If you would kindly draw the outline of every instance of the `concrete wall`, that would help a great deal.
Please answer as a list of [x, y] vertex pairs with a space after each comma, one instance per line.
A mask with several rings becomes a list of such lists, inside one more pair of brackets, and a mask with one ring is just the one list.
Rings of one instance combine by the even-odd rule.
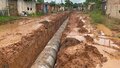
[[[21, 14], [23, 10], [24, 11], [25, 11], [29, 13], [35, 13], [36, 11], [36, 2], [34, 1], [28, 1], [18, 0], [18, 13]], [[29, 10], [28, 11], [28, 9], [29, 9]], [[32, 9], [32, 10], [31, 11], [31, 9]]]
[[8, 8], [7, 10], [8, 6], [7, 0], [0, 0], [0, 16], [3, 15], [8, 15]]
[[0, 0], [0, 10], [2, 10], [6, 9], [7, 5], [7, 0]]
[[120, 19], [120, 0], [108, 0], [107, 3], [107, 9], [106, 14], [110, 16], [111, 17], [117, 18]]
[[[36, 2], [34, 1], [30, 1], [18, 0], [17, 5], [18, 14], [21, 14], [23, 10], [24, 11], [25, 11], [29, 13], [35, 13], [36, 11]], [[0, 10], [8, 10], [7, 5], [8, 7], [8, 1], [6, 0], [0, 0]], [[29, 10], [28, 11], [28, 9], [29, 9]]]

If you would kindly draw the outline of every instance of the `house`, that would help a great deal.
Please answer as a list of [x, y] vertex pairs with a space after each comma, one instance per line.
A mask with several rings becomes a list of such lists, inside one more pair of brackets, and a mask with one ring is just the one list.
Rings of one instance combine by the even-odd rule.
[[120, 0], [107, 0], [106, 3], [106, 14], [111, 17], [120, 19]]
[[90, 2], [87, 9], [90, 11], [93, 11], [91, 10], [95, 9], [95, 4], [97, 3], [93, 2]]
[[14, 16], [23, 14], [23, 12], [25, 12], [29, 14], [31, 13], [35, 13], [36, 11], [36, 0], [0, 0], [0, 6], [1, 4], [0, 9], [0, 14], [2, 15], [6, 15], [6, 13], [11, 16]]
[[49, 12], [51, 7], [50, 7], [49, 3], [45, 2], [47, 3], [36, 3], [36, 11], [39, 12], [48, 13]]
[[36, 11], [39, 12], [44, 12], [45, 14], [48, 13], [56, 12], [60, 11], [64, 11], [64, 7], [59, 5], [51, 5], [50, 3], [46, 2], [44, 3], [37, 3], [36, 6]]
[[44, 7], [44, 3], [36, 3], [36, 12], [43, 12]]

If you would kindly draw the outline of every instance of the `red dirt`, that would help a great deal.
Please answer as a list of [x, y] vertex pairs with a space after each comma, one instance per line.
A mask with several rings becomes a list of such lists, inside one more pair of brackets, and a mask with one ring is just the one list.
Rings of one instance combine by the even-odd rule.
[[[4, 37], [4, 39], [0, 40], [0, 42], [2, 42], [5, 44], [0, 44], [0, 68], [7, 68], [5, 67], [12, 68], [30, 68], [30, 67], [35, 60], [39, 54], [44, 48], [47, 43], [51, 38], [53, 35], [58, 29], [65, 19], [67, 18], [68, 12], [63, 12], [65, 13], [60, 13], [46, 16], [36, 19], [31, 20], [31, 22], [29, 22], [29, 20], [24, 22], [20, 22], [22, 23], [21, 25], [17, 25], [17, 27], [12, 28], [12, 32], [11, 29], [6, 30], [8, 31], [2, 32], [1, 33], [3, 34], [0, 34], [0, 39], [3, 35]], [[45, 21], [44, 20], [48, 19], [49, 20]], [[42, 20], [43, 21], [45, 22], [43, 24]], [[41, 24], [43, 25], [40, 25]]]
[[[61, 46], [59, 53], [58, 51], [56, 66], [55, 64], [55, 68], [96, 68], [97, 64], [102, 64], [102, 63], [107, 61], [107, 59], [101, 54], [100, 53], [97, 48], [91, 45], [88, 45], [88, 41], [89, 42], [93, 42], [93, 39], [89, 36], [85, 36], [85, 37], [87, 41], [87, 42], [81, 41], [81, 42], [78, 40], [74, 38], [68, 38], [66, 37], [70, 34], [67, 32], [73, 32], [75, 31], [71, 29], [77, 28], [82, 28], [83, 25], [79, 25], [79, 27], [78, 27], [78, 23], [80, 24], [78, 14], [80, 17], [80, 14], [75, 12], [73, 13], [72, 13], [69, 20], [68, 24], [69, 25], [65, 28], [68, 29], [63, 32], [63, 35], [61, 39], [61, 44], [60, 42]], [[87, 31], [86, 29], [85, 33]], [[84, 33], [84, 30], [83, 31]]]
[[88, 35], [87, 36], [83, 36], [86, 38], [87, 42], [93, 43], [94, 41], [94, 39]]
[[81, 33], [88, 33], [88, 30], [86, 28], [82, 27], [79, 29], [80, 34]]
[[81, 19], [80, 21], [79, 19], [77, 27], [81, 28], [82, 26], [83, 28], [84, 24]]
[[69, 46], [70, 45], [66, 45], [70, 47], [66, 47], [61, 49], [60, 50], [58, 54], [58, 58], [57, 56], [58, 60], [57, 58], [56, 68], [95, 68], [97, 64], [103, 64], [101, 63], [106, 62], [106, 57], [105, 59], [101, 53], [100, 55], [100, 53], [97, 49], [96, 47], [82, 43], [81, 44]]

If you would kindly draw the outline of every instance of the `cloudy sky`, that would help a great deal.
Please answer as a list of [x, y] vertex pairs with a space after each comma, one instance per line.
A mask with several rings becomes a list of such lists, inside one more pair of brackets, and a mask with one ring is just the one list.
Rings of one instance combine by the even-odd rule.
[[[74, 3], [80, 3], [86, 1], [84, 0], [70, 0]], [[46, 2], [56, 1], [56, 3], [61, 3], [61, 0], [43, 0]], [[63, 0], [62, 0], [63, 2], [65, 1]]]

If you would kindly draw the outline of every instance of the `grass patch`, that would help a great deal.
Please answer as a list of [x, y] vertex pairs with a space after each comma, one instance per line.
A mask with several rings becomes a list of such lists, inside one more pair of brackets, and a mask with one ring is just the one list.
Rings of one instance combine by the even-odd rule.
[[19, 19], [19, 17], [11, 16], [0, 16], [0, 25], [3, 24], [7, 23], [7, 22]]
[[90, 16], [92, 20], [92, 23], [96, 24], [100, 24], [104, 22], [105, 20], [105, 18], [102, 14], [102, 12], [98, 10], [93, 10], [95, 11], [90, 12]]
[[42, 16], [45, 14], [41, 12], [36, 12], [38, 13], [32, 13], [27, 16], [33, 17], [37, 17]]
[[103, 24], [112, 30], [120, 30], [120, 20], [119, 19], [111, 18], [108, 17], [104, 15], [102, 15], [102, 12], [98, 10], [93, 10], [95, 11], [90, 12], [90, 16], [92, 20], [92, 24]]
[[116, 32], [116, 35], [113, 36], [118, 36], [116, 37], [120, 38], [120, 33], [119, 35], [120, 31], [120, 20], [118, 19], [108, 17], [104, 15], [103, 16], [101, 11], [95, 11], [97, 10], [90, 12], [90, 16], [92, 20], [92, 24], [97, 25], [98, 24], [102, 24], [109, 28], [111, 30]]

